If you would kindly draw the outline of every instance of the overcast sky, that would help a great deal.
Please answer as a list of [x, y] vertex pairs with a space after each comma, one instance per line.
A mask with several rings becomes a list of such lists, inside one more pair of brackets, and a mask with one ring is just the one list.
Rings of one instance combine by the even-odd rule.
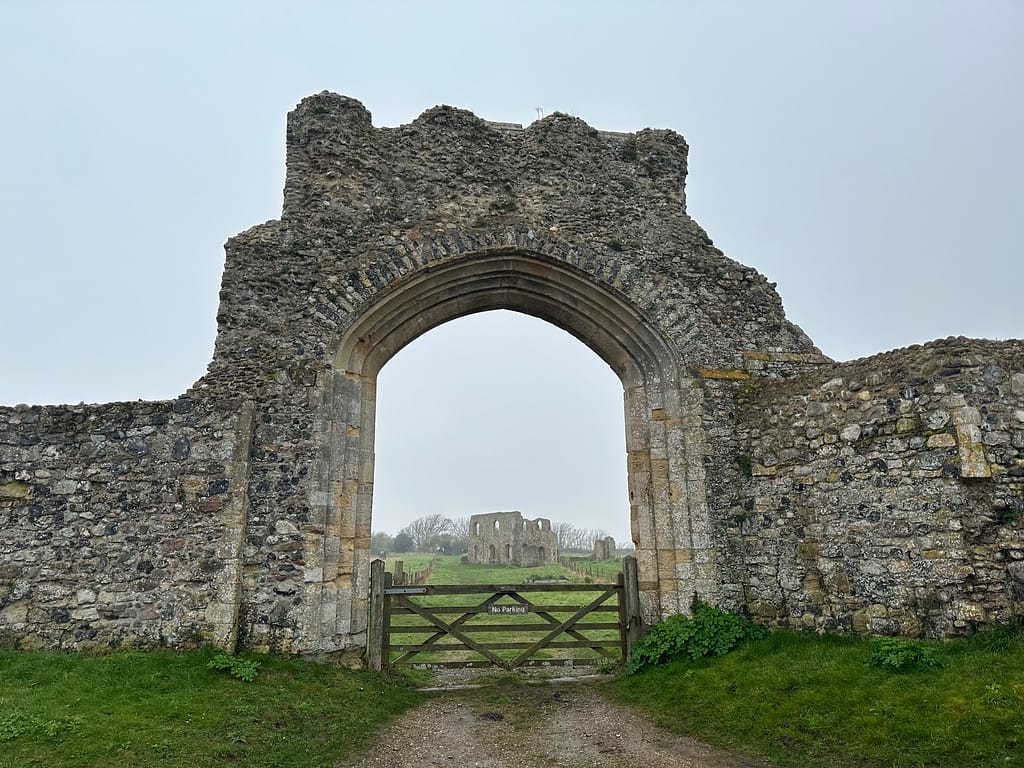
[[[174, 398], [203, 373], [211, 355], [225, 239], [279, 214], [283, 183], [285, 114], [304, 96], [326, 89], [359, 98], [381, 126], [403, 124], [437, 103], [457, 105], [488, 119], [525, 123], [557, 109], [605, 130], [675, 129], [691, 144], [688, 208], [721, 249], [778, 283], [787, 311], [828, 356], [846, 360], [947, 335], [1024, 337], [1021, 225], [1024, 220], [1024, 3], [1017, 0], [943, 0], [572, 2], [139, 2], [0, 0], [0, 138], [2, 257], [0, 404]], [[620, 388], [607, 366], [562, 332], [528, 318], [499, 313], [451, 323], [410, 344], [381, 373], [374, 527], [393, 531], [420, 513], [465, 514], [509, 508], [606, 529], [621, 539], [628, 531]], [[441, 375], [466, 387], [429, 387]]]

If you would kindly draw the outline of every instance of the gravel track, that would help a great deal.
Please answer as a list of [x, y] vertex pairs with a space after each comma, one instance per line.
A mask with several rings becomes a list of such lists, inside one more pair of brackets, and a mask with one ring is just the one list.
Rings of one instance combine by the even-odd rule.
[[637, 713], [609, 701], [599, 693], [599, 683], [576, 682], [565, 683], [525, 684], [434, 692], [426, 702], [408, 712], [380, 734], [376, 743], [360, 761], [339, 764], [351, 768], [559, 768], [634, 768], [760, 768], [760, 764], [671, 733], [656, 726]]

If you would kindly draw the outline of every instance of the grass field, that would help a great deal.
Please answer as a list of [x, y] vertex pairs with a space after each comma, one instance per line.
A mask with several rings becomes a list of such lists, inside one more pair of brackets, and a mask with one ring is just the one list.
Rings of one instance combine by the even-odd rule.
[[572, 571], [577, 578], [590, 578], [592, 581], [600, 583], [615, 583], [616, 579], [622, 568], [622, 558], [615, 558], [613, 559], [596, 562], [588, 562], [578, 563]]
[[430, 567], [435, 555], [428, 553], [405, 553], [389, 555], [385, 561], [385, 570], [393, 574], [397, 562], [402, 562], [404, 570], [407, 575], [423, 571]]
[[600, 562], [587, 562], [578, 564], [575, 570], [554, 564], [534, 567], [521, 567], [481, 564], [463, 564], [459, 555], [435, 555], [428, 553], [389, 554], [384, 568], [393, 574], [396, 561], [402, 561], [406, 574], [426, 570], [433, 561], [434, 571], [428, 583], [435, 584], [477, 583], [517, 583], [534, 579], [553, 578], [565, 578], [574, 582], [614, 583], [622, 567], [622, 560], [618, 558]]
[[895, 672], [868, 663], [878, 642], [861, 638], [777, 633], [710, 662], [677, 662], [619, 679], [609, 688], [616, 699], [648, 711], [661, 726], [735, 751], [769, 760], [772, 765], [865, 768], [974, 768], [1024, 765], [1024, 640], [1014, 632], [998, 631], [970, 640], [931, 645], [937, 665]]
[[176, 654], [168, 651], [135, 652], [96, 656], [54, 652], [0, 651], [0, 768], [95, 766], [132, 766], [136, 768], [211, 766], [308, 768], [332, 766], [361, 749], [381, 725], [421, 699], [421, 695], [370, 672], [355, 672], [334, 666], [259, 656], [261, 667], [255, 680], [247, 683], [206, 667], [214, 652]]
[[434, 572], [429, 583], [434, 584], [517, 584], [540, 579], [558, 579], [562, 578], [572, 581], [577, 579], [571, 572], [558, 565], [548, 565], [532, 567], [522, 567], [482, 564], [461, 563], [459, 556], [440, 556], [435, 563]]

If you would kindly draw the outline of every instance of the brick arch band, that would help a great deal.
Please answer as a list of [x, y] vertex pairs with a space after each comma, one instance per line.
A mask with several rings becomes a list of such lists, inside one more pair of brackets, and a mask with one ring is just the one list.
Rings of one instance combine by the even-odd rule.
[[547, 321], [579, 338], [614, 370], [623, 385], [631, 533], [637, 548], [642, 603], [648, 621], [684, 609], [694, 591], [715, 595], [718, 583], [710, 541], [703, 463], [704, 439], [701, 424], [701, 391], [683, 372], [679, 358], [658, 328], [636, 307], [584, 271], [533, 252], [515, 248], [491, 248], [414, 271], [389, 284], [362, 307], [336, 344], [333, 369], [320, 393], [318, 434], [321, 438], [313, 501], [326, 525], [321, 543], [308, 548], [321, 562], [323, 579], [307, 584], [304, 634], [328, 650], [365, 641], [372, 506], [376, 377], [381, 369], [403, 346], [442, 323], [477, 312], [498, 309], [518, 311]]

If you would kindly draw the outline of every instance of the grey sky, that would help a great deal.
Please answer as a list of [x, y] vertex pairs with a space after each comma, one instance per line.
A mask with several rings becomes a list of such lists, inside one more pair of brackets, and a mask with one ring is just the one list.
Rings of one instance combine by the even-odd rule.
[[[465, 107], [488, 119], [529, 123], [541, 112], [564, 111], [606, 130], [672, 127], [690, 142], [689, 211], [728, 255], [777, 281], [789, 315], [833, 358], [847, 359], [948, 335], [1024, 337], [1020, 225], [1024, 217], [1024, 45], [1024, 4], [1017, 0], [796, 2], [293, 2], [58, 2], [0, 1], [0, 61], [4, 115], [0, 128], [2, 260], [0, 403], [173, 398], [202, 374], [211, 354], [224, 239], [280, 213], [286, 112], [303, 96], [326, 89], [360, 98], [380, 125], [402, 124], [438, 102]], [[620, 394], [606, 367], [598, 374], [553, 373], [548, 363], [515, 362], [498, 377], [508, 388], [487, 402], [471, 399], [492, 384], [449, 391], [443, 423], [423, 438], [406, 406], [429, 391], [440, 365], [448, 382], [499, 370], [455, 323], [422, 338], [382, 372], [375, 524], [388, 529], [406, 509], [459, 512], [517, 507], [532, 516], [572, 504], [580, 523], [626, 535]], [[484, 339], [505, 338], [543, 356], [561, 332], [480, 319]], [[508, 432], [490, 445], [475, 429], [500, 422], [518, 395], [524, 396], [523, 436]], [[546, 354], [576, 370], [585, 366], [563, 350]], [[455, 372], [452, 351], [469, 355], [468, 367]], [[404, 374], [405, 354], [425, 367]], [[530, 491], [504, 490], [511, 477]], [[580, 447], [567, 448], [559, 441], [574, 434]], [[600, 434], [586, 428], [608, 418]], [[398, 445], [421, 449], [401, 457]]]

